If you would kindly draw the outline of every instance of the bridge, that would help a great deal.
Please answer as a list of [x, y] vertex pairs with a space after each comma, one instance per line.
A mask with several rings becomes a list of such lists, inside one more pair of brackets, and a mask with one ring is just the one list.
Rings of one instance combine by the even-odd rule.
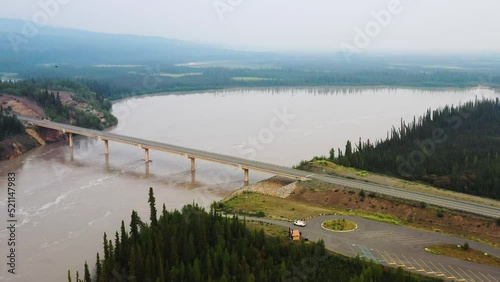
[[179, 146], [148, 140], [90, 129], [48, 121], [19, 116], [19, 120], [23, 121], [36, 126], [60, 131], [68, 135], [69, 142], [69, 146], [73, 148], [73, 135], [80, 135], [99, 139], [104, 142], [104, 150], [105, 154], [109, 154], [109, 141], [118, 142], [138, 147], [145, 151], [145, 162], [150, 162], [149, 154], [150, 150], [155, 150], [180, 155], [188, 158], [191, 162], [191, 171], [196, 171], [195, 163], [197, 159], [219, 163], [234, 166], [240, 168], [244, 173], [244, 179], [245, 183], [249, 183], [249, 171], [253, 170], [303, 181], [313, 179], [330, 183], [367, 191], [430, 204], [456, 210], [468, 212], [495, 218], [500, 218], [500, 208], [468, 202], [411, 191], [373, 183], [322, 174], [317, 174], [283, 166], [246, 159]]

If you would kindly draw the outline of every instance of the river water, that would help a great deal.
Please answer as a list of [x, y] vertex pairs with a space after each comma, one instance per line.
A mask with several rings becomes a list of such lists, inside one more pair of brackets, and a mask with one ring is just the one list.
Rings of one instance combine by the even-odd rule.
[[[134, 208], [145, 219], [149, 219], [147, 198], [148, 188], [154, 187], [158, 206], [164, 203], [169, 210], [194, 202], [207, 206], [243, 185], [243, 172], [238, 169], [202, 161], [197, 162], [196, 174], [191, 173], [189, 158], [154, 151], [150, 151], [152, 163], [145, 165], [143, 150], [132, 146], [110, 142], [110, 155], [105, 157], [103, 141], [80, 137], [75, 139], [75, 147], [71, 150], [66, 144], [60, 143], [39, 147], [16, 159], [0, 163], [0, 281], [67, 281], [67, 269], [82, 271], [84, 261], [88, 260], [91, 267], [95, 262], [96, 252], [101, 251], [103, 233], [107, 232], [109, 238], [113, 237], [122, 219], [128, 225], [131, 212]], [[409, 121], [422, 114], [428, 109], [484, 97], [489, 98], [500, 96], [492, 90], [480, 88], [462, 90], [450, 89], [442, 90], [371, 88], [291, 88], [287, 89], [248, 89], [132, 98], [115, 103], [112, 110], [119, 120], [119, 126], [108, 131], [126, 135], [289, 166], [316, 155], [327, 155], [330, 148], [344, 147], [347, 140], [357, 141], [359, 137], [372, 140], [383, 138], [392, 126], [399, 126], [401, 118]], [[16, 233], [16, 275], [8, 274], [7, 257], [9, 252], [7, 222], [7, 175], [10, 171], [16, 173], [17, 228]], [[250, 183], [259, 181], [271, 175], [250, 171]]]

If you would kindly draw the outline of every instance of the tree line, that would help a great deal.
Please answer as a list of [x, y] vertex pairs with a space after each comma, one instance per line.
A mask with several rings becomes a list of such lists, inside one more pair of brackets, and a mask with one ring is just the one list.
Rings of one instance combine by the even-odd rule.
[[152, 187], [149, 191], [150, 216], [148, 224], [142, 220], [136, 212], [132, 212], [129, 231], [125, 229], [125, 224], [122, 220], [120, 231], [110, 238], [104, 233], [103, 242], [103, 252], [96, 255], [96, 260], [92, 269], [86, 261], [82, 275], [78, 271], [74, 276], [68, 270], [68, 281], [84, 282], [103, 281], [238, 281], [369, 281], [440, 281], [435, 279], [414, 274], [398, 269], [386, 268], [374, 263], [333, 254], [326, 251], [323, 240], [316, 243], [308, 242], [294, 242], [287, 239], [267, 236], [262, 229], [258, 231], [248, 229], [245, 222], [235, 217], [227, 217], [220, 214], [213, 205], [209, 212], [195, 204], [184, 206], [181, 211], [168, 212], [164, 206], [158, 218]]
[[10, 114], [10, 111], [6, 110], [3, 109], [3, 106], [0, 106], [0, 141], [4, 140], [7, 137], [24, 132], [24, 127], [21, 122], [17, 119], [17, 116], [13, 115]]
[[402, 120], [398, 129], [393, 127], [384, 140], [377, 140], [373, 143], [369, 140], [356, 142], [347, 141], [345, 149], [331, 149], [327, 158], [337, 164], [390, 175], [406, 179], [422, 181], [442, 188], [500, 200], [500, 100], [496, 99], [477, 99], [459, 106], [448, 106], [433, 111], [429, 110], [422, 116], [408, 123]]

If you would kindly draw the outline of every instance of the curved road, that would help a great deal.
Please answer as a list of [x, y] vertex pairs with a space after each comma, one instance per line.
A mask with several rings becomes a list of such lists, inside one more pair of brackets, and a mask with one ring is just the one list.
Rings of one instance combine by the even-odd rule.
[[[457, 281], [500, 282], [500, 268], [475, 263], [437, 255], [424, 251], [425, 247], [436, 244], [462, 244], [466, 241], [461, 238], [389, 224], [351, 216], [322, 216], [306, 221], [306, 227], [298, 227], [289, 222], [257, 218], [245, 218], [248, 220], [268, 222], [281, 226], [300, 230], [303, 237], [313, 241], [324, 240], [326, 248], [337, 253], [352, 257], [359, 256], [383, 264], [395, 267], [401, 267], [405, 269], [427, 275]], [[339, 219], [343, 218], [353, 221], [358, 225], [358, 229], [348, 232], [335, 232], [326, 230], [321, 227], [321, 223], [328, 219]], [[475, 242], [468, 241], [470, 247], [500, 258], [500, 250], [491, 246]]]
[[299, 179], [313, 179], [354, 188], [420, 202], [425, 202], [433, 205], [445, 207], [451, 209], [463, 211], [495, 218], [500, 218], [500, 208], [482, 205], [474, 203], [445, 198], [402, 189], [394, 188], [393, 187], [326, 175], [312, 173], [283, 166], [246, 159], [189, 148], [132, 137], [126, 136], [64, 124], [48, 121], [19, 116], [19, 120], [27, 122], [37, 126], [90, 137], [119, 142], [139, 147], [143, 149], [152, 149], [204, 160], [216, 162], [235, 166], [245, 169], [256, 170], [272, 174]]

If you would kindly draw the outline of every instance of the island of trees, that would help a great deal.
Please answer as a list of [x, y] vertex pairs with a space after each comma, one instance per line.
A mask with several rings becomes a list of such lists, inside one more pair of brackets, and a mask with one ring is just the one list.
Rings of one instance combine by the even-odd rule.
[[451, 190], [500, 200], [500, 102], [497, 97], [495, 100], [487, 99], [478, 99], [456, 107], [448, 106], [433, 111], [429, 110], [421, 117], [409, 123], [402, 121], [399, 130], [393, 127], [385, 140], [369, 141], [353, 143], [348, 140], [344, 150], [330, 150], [329, 157], [325, 157], [337, 164], [385, 174], [412, 180], [421, 181], [435, 186]]
[[263, 230], [258, 231], [247, 229], [245, 222], [235, 217], [226, 217], [217, 212], [214, 204], [209, 212], [194, 204], [183, 207], [181, 211], [168, 212], [164, 206], [158, 218], [152, 187], [149, 191], [150, 216], [148, 225], [133, 210], [128, 232], [122, 220], [120, 231], [115, 233], [114, 238], [109, 238], [105, 233], [103, 240], [103, 253], [96, 255], [96, 261], [92, 270], [85, 261], [83, 274], [68, 272], [68, 281], [85, 282], [100, 281], [273, 281], [440, 281], [437, 279], [421, 276], [398, 269], [389, 268], [357, 258], [349, 258], [328, 252], [325, 248], [324, 242], [294, 242], [287, 239], [267, 236]]

